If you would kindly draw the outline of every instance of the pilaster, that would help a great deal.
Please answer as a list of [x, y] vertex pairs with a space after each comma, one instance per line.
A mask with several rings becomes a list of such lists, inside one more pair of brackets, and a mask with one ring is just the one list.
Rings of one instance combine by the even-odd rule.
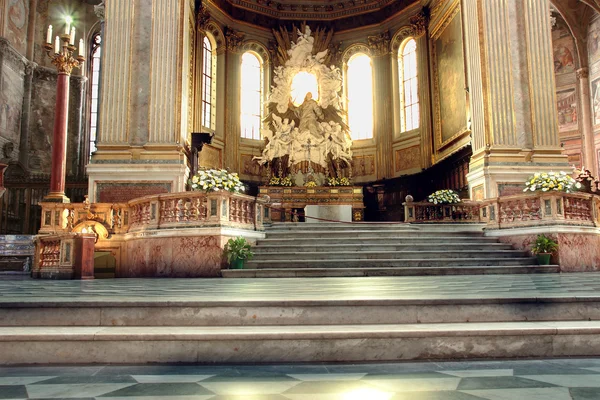
[[489, 198], [503, 194], [503, 188], [512, 186], [512, 191], [534, 172], [567, 167], [567, 158], [560, 153], [557, 112], [556, 107], [549, 6], [547, 1], [533, 0], [462, 0], [462, 7], [469, 95], [470, 100], [472, 143], [473, 151], [468, 178], [471, 197], [477, 199]]
[[374, 132], [377, 149], [376, 154], [378, 168], [377, 169], [377, 179], [389, 178], [393, 176], [393, 161], [391, 149], [392, 149], [392, 138], [393, 134], [392, 129], [393, 124], [392, 103], [389, 99], [392, 98], [392, 88], [390, 84], [392, 81], [392, 71], [390, 59], [390, 36], [388, 30], [380, 34], [368, 37], [368, 43], [371, 50], [373, 66], [373, 93], [377, 94], [374, 99]]
[[238, 151], [241, 133], [240, 118], [240, 98], [241, 68], [241, 47], [244, 36], [243, 34], [232, 29], [227, 29], [226, 34], [226, 88], [225, 131], [224, 166], [234, 171], [238, 171]]
[[577, 75], [579, 86], [579, 97], [581, 100], [581, 108], [582, 134], [583, 138], [582, 143], [583, 166], [587, 169], [589, 169], [593, 176], [598, 177], [598, 163], [596, 158], [596, 154], [591, 111], [592, 109], [590, 87], [589, 68], [585, 67], [577, 70]]

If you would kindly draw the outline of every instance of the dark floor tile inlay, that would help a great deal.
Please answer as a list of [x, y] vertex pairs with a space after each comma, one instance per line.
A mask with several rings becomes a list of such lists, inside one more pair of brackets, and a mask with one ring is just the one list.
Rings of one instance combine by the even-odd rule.
[[0, 399], [7, 399], [24, 398], [28, 398], [28, 395], [25, 386], [21, 385], [16, 385], [14, 386], [0, 386]]
[[556, 387], [557, 385], [532, 380], [518, 377], [508, 376], [502, 376], [498, 377], [482, 377], [462, 378], [458, 386], [458, 390], [474, 390], [497, 389], [522, 388], [539, 388]]
[[573, 400], [596, 400], [600, 399], [600, 388], [572, 388], [569, 390], [571, 396]]
[[389, 400], [486, 400], [483, 398], [459, 392], [451, 391], [436, 391], [434, 392], [406, 392], [397, 394]]
[[138, 396], [182, 396], [205, 395], [215, 394], [195, 383], [150, 383], [148, 384], [138, 384], [121, 389], [103, 395], [100, 397], [115, 397]]

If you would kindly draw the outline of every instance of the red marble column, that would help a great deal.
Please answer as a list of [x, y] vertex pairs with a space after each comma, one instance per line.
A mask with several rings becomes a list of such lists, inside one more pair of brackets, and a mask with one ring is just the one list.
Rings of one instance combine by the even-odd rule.
[[50, 201], [67, 203], [71, 201], [65, 195], [66, 163], [67, 135], [68, 114], [69, 92], [69, 81], [70, 75], [62, 72], [58, 76], [57, 86], [55, 118], [53, 135], [52, 152], [52, 167], [51, 174], [50, 191], [49, 195], [45, 197], [44, 201]]

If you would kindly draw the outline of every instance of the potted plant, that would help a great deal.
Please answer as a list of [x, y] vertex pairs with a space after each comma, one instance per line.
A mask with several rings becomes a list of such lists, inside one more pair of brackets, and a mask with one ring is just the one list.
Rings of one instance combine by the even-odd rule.
[[225, 245], [224, 251], [231, 269], [243, 269], [245, 260], [251, 259], [254, 255], [249, 244], [244, 237], [238, 237], [236, 238], [231, 238]]
[[558, 246], [557, 242], [551, 238], [543, 234], [538, 235], [536, 240], [532, 247], [532, 252], [537, 255], [539, 265], [549, 265], [550, 259], [552, 253], [557, 250]]

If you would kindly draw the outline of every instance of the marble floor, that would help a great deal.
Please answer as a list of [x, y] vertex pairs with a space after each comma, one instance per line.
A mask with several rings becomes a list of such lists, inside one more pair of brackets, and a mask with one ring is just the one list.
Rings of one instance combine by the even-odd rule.
[[600, 273], [571, 273], [566, 274], [476, 275], [403, 277], [297, 278], [205, 279], [119, 279], [84, 281], [16, 280], [0, 280], [0, 307], [3, 303], [52, 302], [153, 302], [178, 301], [216, 303], [274, 301], [284, 303], [311, 300], [335, 301], [370, 300], [421, 300], [550, 298], [563, 300], [600, 297]]
[[439, 400], [475, 400], [479, 399], [498, 400], [600, 400], [600, 359], [556, 359], [552, 360], [491, 361], [436, 362], [371, 364], [328, 364], [212, 366], [196, 365], [112, 366], [93, 366], [59, 367], [45, 366], [0, 368], [0, 399], [24, 399], [173, 400]]

